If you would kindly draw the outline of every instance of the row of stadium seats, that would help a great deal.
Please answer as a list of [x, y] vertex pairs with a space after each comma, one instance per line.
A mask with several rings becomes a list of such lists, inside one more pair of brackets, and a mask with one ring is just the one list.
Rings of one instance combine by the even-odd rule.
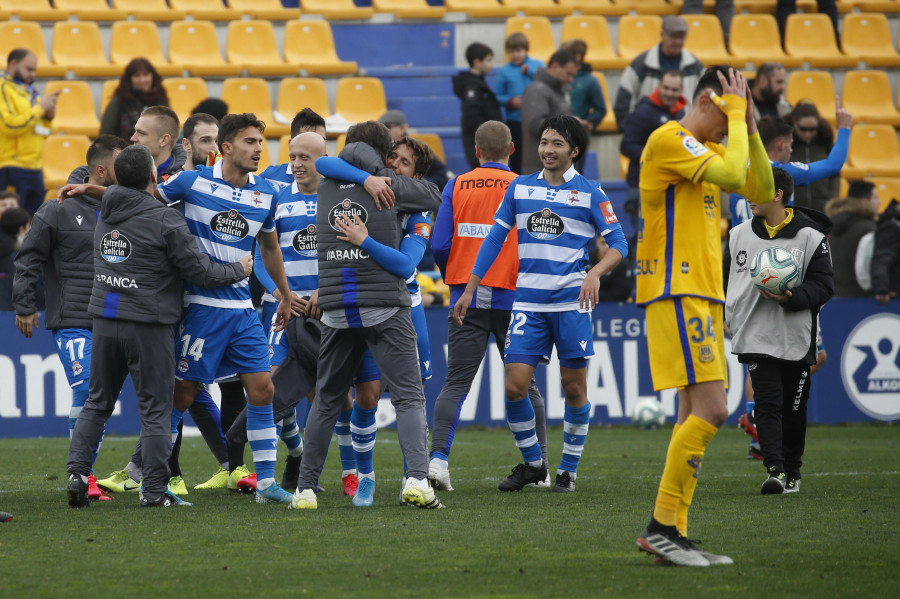
[[112, 25], [109, 60], [105, 54], [99, 28], [96, 22], [82, 21], [56, 22], [53, 27], [53, 43], [49, 62], [40, 25], [34, 22], [0, 22], [0, 55], [4, 56], [15, 47], [30, 48], [38, 57], [38, 77], [60, 77], [70, 72], [79, 77], [104, 77], [120, 75], [130, 60], [137, 57], [148, 58], [162, 76], [180, 75], [186, 72], [196, 76], [234, 76], [251, 69], [256, 75], [269, 76], [308, 74], [351, 74], [357, 72], [357, 63], [338, 59], [330, 25], [325, 21], [294, 20], [287, 23], [284, 34], [285, 44], [283, 61], [272, 24], [263, 20], [232, 21], [228, 27], [225, 61], [221, 56], [215, 27], [211, 21], [177, 21], [170, 24], [168, 58], [164, 55], [156, 23], [149, 21], [120, 21]]
[[[302, 0], [299, 8], [285, 8], [279, 0], [115, 0], [27, 0], [0, 0], [0, 17], [47, 21], [77, 19], [114, 21], [131, 18], [161, 21], [189, 18], [224, 21], [246, 18], [274, 20], [291, 20], [301, 15], [320, 15], [327, 19], [369, 20], [376, 13], [389, 13], [401, 19], [442, 19], [447, 12], [465, 12], [472, 18], [504, 18], [521, 13], [531, 16], [559, 17], [574, 14], [618, 16], [632, 13], [658, 15], [679, 14], [682, 8], [682, 0], [444, 0], [444, 6], [431, 6], [424, 0], [372, 0], [371, 7], [356, 6], [353, 0]], [[838, 10], [844, 14], [856, 8], [863, 11], [882, 12], [900, 12], [900, 3], [896, 0], [837, 0]], [[736, 12], [774, 13], [777, 0], [734, 0]], [[816, 0], [798, 0], [799, 9], [809, 12], [816, 9]], [[705, 12], [712, 12], [714, 0], [704, 0]]]
[[[841, 50], [837, 45], [831, 20], [825, 14], [796, 14], [788, 17], [783, 51], [775, 17], [769, 14], [737, 14], [732, 19], [727, 51], [719, 19], [712, 15], [684, 15], [691, 29], [684, 47], [693, 53], [705, 64], [729, 64], [742, 69], [748, 62], [757, 65], [767, 61], [777, 61], [789, 68], [801, 66], [804, 62], [813, 67], [856, 67], [861, 61], [870, 66], [900, 66], [900, 58], [885, 14], [871, 13], [852, 13], [843, 16]], [[563, 19], [561, 41], [577, 38], [583, 39], [588, 45], [588, 55], [585, 60], [596, 69], [622, 69], [640, 53], [659, 43], [663, 18], [656, 15], [622, 16], [618, 21], [618, 43], [614, 50], [607, 20], [602, 16], [570, 16]], [[543, 17], [513, 17], [507, 20], [506, 35], [516, 32], [524, 33], [529, 40], [531, 55], [546, 62], [559, 45], [554, 38], [550, 19]]]

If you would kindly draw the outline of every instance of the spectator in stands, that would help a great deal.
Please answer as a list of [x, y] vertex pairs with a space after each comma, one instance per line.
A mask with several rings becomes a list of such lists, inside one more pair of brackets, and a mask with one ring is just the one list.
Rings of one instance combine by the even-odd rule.
[[670, 70], [663, 74], [657, 87], [650, 95], [641, 98], [633, 112], [627, 116], [624, 126], [624, 134], [620, 146], [620, 152], [630, 160], [626, 177], [627, 191], [625, 208], [636, 231], [638, 227], [640, 203], [639, 184], [640, 158], [650, 134], [663, 124], [671, 120], [677, 120], [683, 117], [688, 102], [682, 94], [682, 74], [676, 70]]
[[462, 100], [461, 119], [462, 141], [467, 161], [472, 169], [479, 167], [479, 162], [476, 156], [474, 139], [477, 128], [483, 123], [489, 120], [503, 120], [499, 102], [484, 77], [491, 71], [494, 53], [490, 47], [479, 42], [474, 42], [468, 46], [465, 53], [470, 69], [452, 77], [454, 94]]
[[[827, 159], [834, 146], [835, 134], [830, 124], [821, 118], [815, 105], [810, 100], [803, 100], [798, 103], [788, 117], [788, 121], [793, 125], [793, 148], [789, 161], [807, 164]], [[839, 173], [832, 176], [816, 181], [808, 185], [796, 185], [794, 193], [794, 204], [824, 212], [826, 203], [839, 195]]]
[[750, 83], [753, 100], [756, 120], [767, 117], [776, 118], [786, 117], [791, 111], [791, 107], [784, 96], [787, 78], [786, 69], [778, 62], [766, 62], [759, 67], [755, 79]]
[[645, 52], [639, 54], [623, 72], [614, 106], [614, 110], [619, 129], [623, 130], [627, 116], [634, 110], [640, 98], [647, 95], [656, 88], [663, 73], [670, 70], [677, 70], [683, 75], [682, 94], [688, 98], [692, 97], [704, 67], [697, 58], [688, 51], [683, 49], [689, 28], [688, 24], [682, 17], [670, 15], [663, 18], [661, 42]]
[[[580, 39], [572, 39], [562, 43], [561, 48], [572, 53], [575, 57], [578, 68], [571, 85], [570, 98], [570, 103], [573, 115], [580, 119], [590, 135], [605, 117], [607, 110], [601, 87], [597, 78], [593, 76], [591, 65], [583, 62], [588, 50], [587, 43]], [[577, 170], [582, 171], [587, 153], [576, 158], [575, 165]]]
[[19, 196], [15, 191], [5, 190], [0, 192], [0, 215], [8, 209], [20, 207], [19, 204]]
[[882, 304], [886, 304], [900, 293], [900, 203], [894, 198], [879, 219], [874, 240], [874, 250], [871, 265], [871, 278], [876, 300]]
[[514, 150], [509, 159], [509, 168], [516, 173], [521, 173], [522, 123], [521, 109], [522, 105], [522, 95], [533, 79], [538, 70], [546, 66], [542, 61], [528, 56], [529, 46], [528, 38], [522, 33], [516, 32], [508, 36], [505, 43], [505, 48], [510, 59], [509, 63], [500, 68], [496, 81], [496, 96], [498, 100], [505, 109], [506, 118], [505, 122], [511, 133]]
[[[401, 110], [389, 110], [380, 117], [379, 122], [387, 126], [391, 133], [392, 138], [394, 142], [398, 142], [408, 134], [409, 129], [405, 115]], [[426, 174], [421, 178], [433, 182], [440, 189], [442, 189], [450, 177], [446, 166], [432, 150], [431, 154], [432, 162]]]
[[103, 114], [100, 133], [114, 135], [127, 140], [131, 139], [135, 131], [135, 126], [144, 109], [156, 105], [169, 106], [169, 100], [160, 76], [150, 62], [144, 58], [135, 58], [127, 65], [118, 85]]
[[166, 106], [158, 105], [145, 108], [134, 126], [134, 133], [130, 139], [134, 143], [148, 147], [151, 151], [157, 170], [158, 177], [160, 182], [164, 181], [171, 175], [180, 170], [186, 159], [186, 153], [182, 145], [176, 143], [180, 134], [180, 126], [178, 117], [172, 109]]
[[834, 265], [835, 297], [871, 297], [870, 261], [874, 244], [874, 232], [877, 228], [876, 219], [880, 203], [875, 185], [868, 181], [857, 180], [850, 182], [847, 197], [830, 201], [826, 207], [826, 213], [831, 219], [834, 225], [830, 238], [831, 254]]
[[15, 276], [14, 258], [21, 247], [23, 238], [30, 225], [31, 217], [27, 211], [21, 208], [16, 207], [5, 210], [0, 218], [0, 311], [10, 311], [14, 309], [12, 303], [12, 287]]
[[[725, 45], [728, 46], [731, 21], [735, 13], [734, 0], [715, 0], [715, 12], [720, 22], [723, 34]], [[682, 14], [703, 14], [703, 0], [684, 0], [682, 8]]]
[[[776, 9], [776, 18], [783, 43], [784, 39], [787, 19], [789, 15], [796, 13], [796, 0], [777, 0]], [[840, 45], [840, 34], [838, 28], [838, 17], [836, 5], [836, 0], [817, 0], [817, 12], [827, 14], [832, 22], [834, 29], [836, 40]]]
[[41, 97], [33, 85], [37, 66], [37, 56], [27, 49], [17, 48], [9, 52], [7, 70], [0, 82], [0, 159], [0, 189], [15, 188], [20, 197], [21, 205], [30, 214], [34, 214], [44, 200], [45, 192], [42, 167], [45, 136], [50, 134], [50, 122], [55, 114], [57, 99], [61, 90]]
[[540, 69], [535, 76], [534, 80], [526, 89], [522, 97], [522, 171], [523, 175], [534, 173], [544, 168], [537, 151], [544, 121], [552, 115], [572, 115], [571, 107], [566, 92], [578, 69], [576, 59], [570, 52], [561, 49], [553, 54], [546, 69]]
[[203, 100], [191, 110], [191, 114], [204, 113], [214, 117], [218, 123], [228, 112], [228, 104], [219, 98], [210, 97]]

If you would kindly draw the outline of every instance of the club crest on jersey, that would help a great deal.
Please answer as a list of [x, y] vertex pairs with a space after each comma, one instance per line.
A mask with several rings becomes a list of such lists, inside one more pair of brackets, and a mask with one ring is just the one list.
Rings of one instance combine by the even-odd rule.
[[262, 206], [262, 200], [260, 191], [254, 190], [251, 196], [251, 202], [253, 206], [258, 207]]
[[604, 220], [606, 224], [614, 224], [618, 222], [617, 217], [610, 201], [606, 201], [601, 203], [601, 209], [604, 216]]
[[703, 345], [699, 347], [699, 361], [702, 363], [710, 363], [715, 360], [715, 356], [712, 349], [712, 345]]
[[305, 228], [297, 231], [292, 241], [293, 249], [302, 256], [307, 257], [317, 257], [317, 247], [316, 224], [310, 224]]
[[578, 190], [570, 190], [567, 197], [565, 198], [565, 202], [570, 205], [578, 205], [580, 197]]
[[183, 373], [187, 372], [189, 368], [189, 364], [186, 358], [181, 358], [178, 364], [178, 368], [179, 372]]
[[214, 215], [210, 222], [210, 227], [214, 235], [219, 239], [226, 242], [237, 242], [247, 237], [250, 230], [249, 222], [235, 209], [221, 212]]
[[131, 253], [132, 249], [131, 242], [122, 234], [117, 230], [113, 230], [102, 237], [100, 250], [101, 256], [104, 260], [110, 263], [119, 263], [127, 260]]
[[344, 216], [352, 220], [354, 218], [364, 224], [367, 223], [368, 215], [366, 210], [360, 204], [353, 202], [349, 199], [344, 199], [342, 202], [332, 208], [328, 214], [328, 222], [332, 229], [338, 231], [336, 224], [336, 220], [339, 215]]
[[547, 207], [528, 216], [526, 224], [526, 231], [533, 237], [540, 240], [549, 240], [557, 238], [563, 233], [565, 228], [564, 223], [561, 217], [553, 212]]
[[698, 157], [708, 152], [710, 150], [702, 145], [694, 138], [690, 136], [685, 136], [682, 142], [685, 149], [694, 157]]
[[83, 368], [81, 364], [77, 361], [73, 361], [72, 364], [72, 369], [73, 375], [78, 376], [83, 372]]

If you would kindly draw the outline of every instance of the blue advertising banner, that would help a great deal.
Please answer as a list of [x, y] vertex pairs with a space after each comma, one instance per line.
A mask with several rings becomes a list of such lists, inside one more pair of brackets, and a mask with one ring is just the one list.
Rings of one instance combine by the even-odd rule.
[[[823, 309], [820, 320], [829, 360], [812, 379], [808, 419], [814, 423], [835, 423], [900, 419], [900, 301], [883, 307], [872, 300], [834, 299]], [[15, 328], [13, 313], [2, 313], [0, 319], [3, 343], [0, 349], [0, 437], [65, 436], [72, 395], [50, 333], [40, 328], [30, 340], [23, 338]], [[675, 390], [654, 392], [649, 371], [643, 310], [628, 304], [602, 304], [594, 310], [594, 355], [588, 369], [588, 398], [592, 405], [592, 424], [626, 424], [635, 404], [649, 396], [660, 400], [670, 420], [676, 415]], [[495, 348], [491, 346], [473, 383], [473, 387], [460, 412], [460, 425], [505, 426], [503, 362]], [[434, 374], [425, 386], [429, 418], [446, 373], [447, 310], [443, 308], [426, 309]], [[564, 405], [556, 357], [547, 366], [540, 366], [535, 376], [546, 398], [548, 422], [557, 423], [562, 421]], [[106, 430], [121, 434], [137, 434], [139, 429], [133, 389], [128, 381]], [[734, 423], [742, 411], [746, 369], [730, 355], [728, 400], [729, 422]], [[388, 400], [383, 399], [377, 416], [380, 427], [393, 424], [394, 416]]]

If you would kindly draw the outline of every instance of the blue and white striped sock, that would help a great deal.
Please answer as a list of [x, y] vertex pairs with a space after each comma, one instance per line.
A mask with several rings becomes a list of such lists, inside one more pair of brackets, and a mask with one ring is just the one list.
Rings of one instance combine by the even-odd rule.
[[303, 448], [303, 444], [299, 428], [297, 421], [296, 410], [293, 410], [288, 416], [284, 418], [282, 422], [283, 426], [280, 437], [287, 447], [289, 455], [296, 458], [302, 455]]
[[522, 454], [524, 462], [532, 466], [540, 466], [542, 462], [541, 451], [536, 434], [534, 409], [530, 401], [526, 398], [516, 401], [506, 400], [507, 419], [509, 427], [515, 438], [517, 446]]
[[265, 489], [274, 482], [274, 470], [277, 448], [277, 437], [275, 424], [273, 420], [273, 405], [257, 406], [248, 404], [246, 408], [247, 412], [247, 434], [253, 457], [257, 478], [257, 489]]
[[581, 407], [573, 408], [566, 404], [564, 414], [564, 440], [562, 458], [557, 474], [567, 471], [575, 478], [579, 462], [581, 458], [589, 426], [589, 418], [591, 405], [588, 403]]
[[178, 428], [184, 416], [184, 412], [179, 411], [173, 407], [171, 413], [171, 443], [173, 447], [177, 439], [178, 433]]
[[352, 445], [350, 426], [351, 415], [353, 408], [340, 412], [335, 427], [335, 433], [338, 439], [340, 456], [342, 467], [342, 477], [347, 475], [356, 473], [357, 468], [356, 459], [356, 455]]
[[352, 446], [356, 454], [356, 462], [359, 476], [374, 478], [373, 457], [377, 427], [375, 416], [378, 408], [364, 409], [354, 403], [350, 424]]

